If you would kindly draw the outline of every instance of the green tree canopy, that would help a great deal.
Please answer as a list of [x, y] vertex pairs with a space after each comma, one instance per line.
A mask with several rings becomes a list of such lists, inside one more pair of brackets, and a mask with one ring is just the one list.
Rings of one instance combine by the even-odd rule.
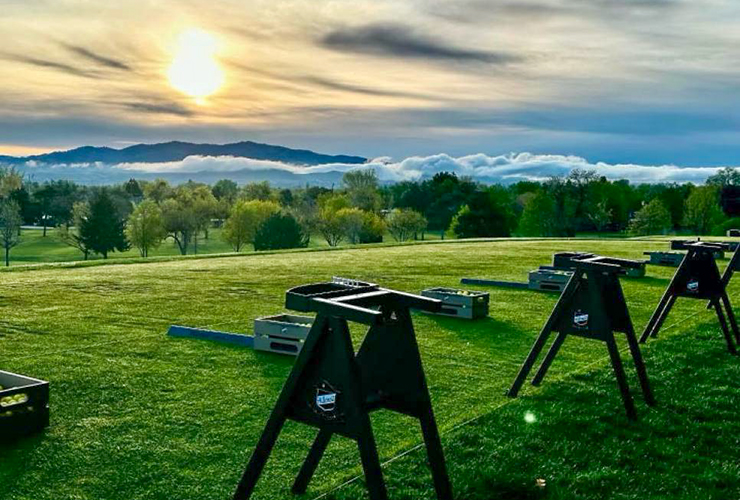
[[672, 225], [671, 214], [660, 199], [655, 198], [638, 211], [635, 214], [629, 225], [629, 231], [634, 234], [641, 235], [662, 234], [666, 234]]
[[129, 246], [124, 233], [125, 222], [116, 209], [107, 189], [102, 189], [93, 199], [90, 204], [89, 216], [83, 220], [79, 229], [80, 236], [90, 250], [107, 258], [110, 252], [127, 250]]
[[719, 188], [714, 185], [708, 185], [694, 189], [686, 201], [686, 208], [684, 224], [700, 235], [710, 234], [713, 227], [719, 223], [723, 217], [722, 211], [719, 204]]
[[149, 251], [158, 247], [167, 235], [164, 225], [161, 207], [152, 200], [146, 200], [139, 204], [128, 218], [126, 226], [126, 234], [130, 243], [139, 250], [141, 257], [148, 257]]
[[225, 240], [238, 252], [242, 250], [244, 246], [250, 243], [254, 243], [256, 233], [259, 227], [272, 215], [280, 212], [280, 207], [277, 203], [270, 201], [252, 200], [250, 201], [242, 200], [236, 202], [229, 217], [225, 222], [222, 235]]
[[258, 251], [306, 247], [308, 244], [308, 238], [300, 224], [293, 216], [287, 213], [277, 212], [270, 215], [258, 228], [255, 234], [254, 241], [254, 248]]

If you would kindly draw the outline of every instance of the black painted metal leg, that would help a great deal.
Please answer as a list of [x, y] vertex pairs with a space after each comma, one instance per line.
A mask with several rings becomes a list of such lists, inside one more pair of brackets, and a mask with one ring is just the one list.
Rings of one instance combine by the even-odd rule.
[[637, 416], [636, 411], [626, 378], [626, 375], [622, 363], [617, 344], [611, 332], [607, 337], [606, 342], [610, 357], [627, 415], [630, 420], [636, 420]]
[[429, 403], [428, 409], [422, 412], [420, 419], [421, 428], [425, 443], [430, 467], [438, 500], [452, 500], [453, 496], [440, 439], [431, 404]]
[[671, 296], [669, 287], [664, 293], [655, 309], [644, 330], [639, 340], [640, 343], [645, 343], [651, 332], [654, 326], [663, 312]]
[[367, 422], [365, 423], [362, 435], [358, 440], [358, 447], [365, 476], [366, 483], [371, 500], [387, 500], [387, 495], [375, 441], [370, 426], [369, 418], [366, 417]]
[[626, 334], [628, 344], [635, 366], [636, 371], [645, 402], [649, 405], [655, 405], [655, 401], [648, 378], [646, 368], [634, 330], [631, 325]]
[[236, 491], [234, 495], [234, 500], [246, 500], [250, 497], [255, 485], [259, 478], [272, 450], [282, 428], [285, 422], [284, 412], [280, 409], [276, 408], [271, 415], [267, 423], [259, 441], [251, 457], [247, 467], [239, 483]]
[[295, 481], [292, 487], [293, 494], [304, 494], [315, 471], [332, 437], [332, 432], [323, 428], [318, 433]]
[[532, 381], [532, 385], [537, 386], [540, 384], [547, 372], [554, 359], [562, 345], [566, 337], [566, 333], [560, 332], [555, 339], [542, 362]]
[[664, 309], [664, 312], [660, 316], [657, 321], [654, 325], [652, 330], [650, 333], [650, 338], [656, 338], [658, 334], [669, 314], [677, 299], [677, 295], [672, 295], [669, 300]]
[[722, 331], [726, 341], [729, 353], [736, 354], [736, 349], [731, 335], [719, 300], [717, 299], [713, 299], [714, 304], [714, 308], [716, 312], [720, 325]]
[[728, 297], [726, 292], [722, 294], [721, 300], [724, 305], [726, 313], [731, 327], [735, 337], [735, 341], [740, 345], [740, 332], [735, 315]]
[[576, 293], [580, 286], [580, 279], [582, 275], [582, 271], [576, 271], [568, 282], [546, 323], [540, 333], [516, 377], [511, 387], [506, 394], [510, 397], [516, 397], [531, 369], [547, 341], [553, 328], [557, 323], [566, 305]]
[[544, 347], [551, 332], [548, 328], [541, 332], [519, 371], [511, 387], [507, 393], [508, 397], [516, 397], [520, 389], [533, 366], [537, 358]]

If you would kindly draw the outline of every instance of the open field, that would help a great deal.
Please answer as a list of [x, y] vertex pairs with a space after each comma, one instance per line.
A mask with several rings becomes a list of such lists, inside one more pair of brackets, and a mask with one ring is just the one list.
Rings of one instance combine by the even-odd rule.
[[[77, 249], [67, 245], [60, 240], [56, 229], [49, 228], [44, 238], [42, 229], [23, 229], [20, 244], [11, 251], [11, 266], [35, 263], [54, 262], [65, 262], [83, 260], [83, 254]], [[201, 236], [198, 241], [197, 254], [210, 254], [228, 253], [233, 252], [232, 247], [222, 239], [221, 229], [215, 228], [209, 231], [209, 238], [205, 239]], [[158, 248], [150, 252], [150, 257], [179, 256], [180, 252], [173, 240], [168, 239]], [[109, 254], [109, 259], [132, 258], [139, 258], [139, 252], [135, 247], [125, 252], [117, 252]], [[310, 237], [309, 248], [328, 248], [328, 244], [318, 233]], [[439, 233], [427, 233], [424, 240], [436, 240], [441, 239]], [[254, 251], [252, 245], [247, 245], [241, 252], [246, 253]], [[383, 239], [387, 242], [394, 242], [393, 238], [388, 233]], [[103, 257], [91, 254], [89, 260], [99, 260]], [[195, 249], [189, 248], [189, 254], [193, 254]]]
[[[626, 240], [576, 241], [510, 241], [480, 243], [466, 242], [237, 257], [4, 273], [0, 293], [0, 369], [51, 380], [52, 425], [44, 434], [0, 449], [0, 500], [47, 500], [229, 499], [291, 366], [292, 358], [198, 340], [169, 338], [164, 334], [171, 323], [249, 333], [255, 317], [282, 311], [285, 289], [342, 274], [414, 293], [431, 286], [457, 286], [461, 276], [524, 280], [528, 270], [549, 262], [555, 251], [576, 250], [640, 259], [644, 250], [666, 250], [665, 242]], [[528, 498], [718, 498], [740, 498], [740, 360], [728, 354], [714, 318], [701, 301], [679, 301], [660, 336], [642, 349], [659, 406], [650, 410], [640, 400], [633, 369], [627, 367], [641, 420], [635, 424], [626, 420], [603, 343], [576, 339], [567, 341], [540, 389], [527, 387], [516, 401], [503, 395], [555, 302], [555, 295], [491, 288], [491, 319], [474, 322], [414, 314], [416, 329], [453, 486], [459, 499]], [[291, 423], [283, 433], [253, 498], [291, 498], [289, 488], [315, 432]], [[323, 495], [348, 499], [364, 496], [361, 482], [334, 489], [361, 472], [355, 446], [345, 439], [333, 440], [305, 499]], [[423, 454], [417, 449], [384, 468], [391, 499], [434, 498]], [[647, 278], [622, 280], [637, 331], [644, 325], [675, 269], [649, 267]], [[372, 416], [381, 458], [388, 460], [418, 444], [422, 436], [406, 418], [380, 411]], [[736, 306], [740, 299], [740, 279], [729, 289]], [[524, 423], [525, 411], [535, 414], [537, 423]], [[534, 487], [536, 478], [546, 478], [545, 490]], [[353, 330], [356, 348], [363, 332], [358, 328]]]

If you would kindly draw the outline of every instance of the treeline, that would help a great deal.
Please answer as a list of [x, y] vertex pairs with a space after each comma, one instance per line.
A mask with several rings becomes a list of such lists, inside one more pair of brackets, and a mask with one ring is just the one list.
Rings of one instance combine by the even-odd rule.
[[687, 230], [697, 234], [723, 234], [728, 227], [740, 227], [740, 171], [726, 167], [713, 176], [703, 186], [670, 183], [633, 185], [624, 180], [611, 181], [593, 171], [574, 170], [566, 177], [555, 177], [540, 182], [524, 181], [506, 186], [485, 185], [448, 173], [439, 173], [429, 180], [380, 185], [373, 170], [357, 170], [344, 174], [342, 185], [335, 189], [313, 186], [291, 189], [277, 189], [265, 182], [242, 185], [224, 178], [211, 186], [194, 182], [173, 186], [164, 180], [144, 181], [132, 179], [124, 184], [100, 187], [79, 185], [65, 180], [41, 183], [26, 180], [13, 170], [0, 171], [0, 238], [8, 264], [10, 249], [19, 242], [21, 224], [32, 225], [55, 228], [62, 241], [78, 249], [86, 260], [92, 253], [106, 258], [110, 253], [135, 247], [143, 258], [169, 238], [183, 255], [198, 252], [198, 242], [208, 238], [211, 228], [222, 227], [221, 236], [238, 253], [251, 245], [256, 250], [306, 247], [312, 238], [323, 238], [329, 246], [381, 242], [386, 234], [398, 241], [424, 238], [429, 232], [461, 238], [504, 236], [571, 236], [585, 232], [622, 232], [641, 235]]

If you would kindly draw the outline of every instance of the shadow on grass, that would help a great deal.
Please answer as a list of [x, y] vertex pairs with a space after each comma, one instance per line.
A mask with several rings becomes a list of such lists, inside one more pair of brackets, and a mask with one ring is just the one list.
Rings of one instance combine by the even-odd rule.
[[[635, 370], [627, 369], [639, 416], [637, 423], [626, 419], [612, 370], [608, 364], [550, 384], [531, 396], [521, 397], [482, 418], [442, 437], [456, 500], [476, 500], [548, 498], [553, 499], [691, 499], [696, 498], [719, 499], [740, 497], [740, 449], [737, 445], [740, 428], [737, 411], [740, 404], [740, 359], [727, 354], [715, 335], [716, 325], [704, 323], [685, 335], [663, 339], [645, 350], [648, 371], [658, 404], [653, 409], [645, 406], [633, 376]], [[421, 450], [385, 472], [393, 491], [409, 491], [406, 487], [427, 479], [425, 454]], [[336, 498], [355, 498], [357, 486], [341, 492]], [[434, 498], [427, 490], [413, 498]], [[537, 487], [538, 479], [547, 483], [544, 488]]]
[[452, 333], [460, 343], [466, 344], [466, 348], [472, 347], [479, 351], [492, 353], [496, 351], [514, 349], [514, 352], [523, 345], [531, 344], [531, 337], [536, 332], [520, 328], [515, 323], [498, 320], [492, 317], [481, 318], [476, 320], [468, 320], [457, 318], [434, 315], [424, 315], [441, 328]]

